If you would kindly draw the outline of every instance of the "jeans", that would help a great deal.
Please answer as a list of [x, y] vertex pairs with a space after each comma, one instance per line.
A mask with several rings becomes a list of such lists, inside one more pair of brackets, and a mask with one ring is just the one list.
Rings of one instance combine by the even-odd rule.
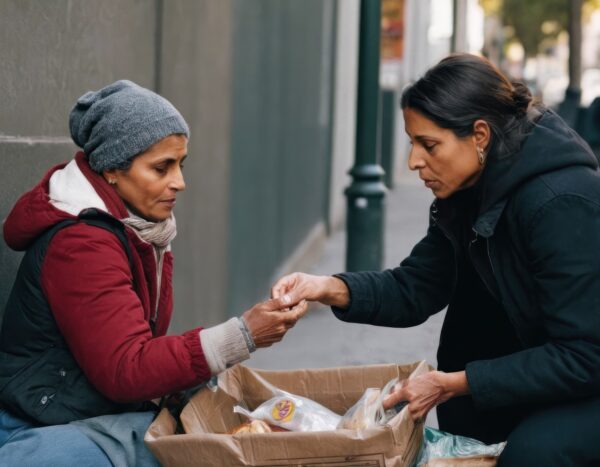
[[42, 466], [55, 467], [112, 467], [112, 464], [102, 449], [85, 435], [80, 429], [73, 425], [59, 425], [43, 427], [37, 427], [24, 420], [17, 418], [4, 409], [0, 409], [0, 465], [8, 467], [37, 467]]

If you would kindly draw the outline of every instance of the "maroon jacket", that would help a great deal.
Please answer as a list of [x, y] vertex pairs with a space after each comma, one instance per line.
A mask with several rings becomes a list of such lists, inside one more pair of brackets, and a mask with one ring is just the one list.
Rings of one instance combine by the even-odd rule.
[[[156, 306], [157, 288], [156, 261], [152, 245], [140, 239], [130, 228], [126, 228], [135, 267], [131, 270], [126, 253], [117, 237], [112, 232], [82, 223], [58, 231], [49, 246], [42, 267], [42, 287], [58, 326], [72, 354], [88, 379], [106, 397], [117, 402], [141, 402], [197, 385], [210, 378], [211, 374], [200, 343], [198, 327], [180, 335], [166, 336], [172, 312], [172, 279], [173, 259], [170, 251], [164, 254], [160, 296], [154, 336], [151, 330], [150, 319]], [[49, 203], [49, 180], [54, 172], [63, 168], [65, 164], [52, 168], [36, 186], [20, 198], [4, 223], [4, 239], [13, 250], [26, 250], [40, 234], [55, 224], [72, 216]], [[112, 187], [98, 174], [91, 170], [82, 152], [76, 155], [77, 165], [105, 204], [110, 214], [119, 219], [128, 215], [124, 204]]]

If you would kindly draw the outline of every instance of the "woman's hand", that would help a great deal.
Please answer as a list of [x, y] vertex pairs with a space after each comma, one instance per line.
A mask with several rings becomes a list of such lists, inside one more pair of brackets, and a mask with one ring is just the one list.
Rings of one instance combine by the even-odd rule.
[[408, 402], [408, 410], [412, 419], [416, 422], [424, 421], [427, 414], [433, 407], [448, 400], [453, 397], [468, 394], [469, 390], [465, 372], [446, 373], [439, 371], [432, 371], [425, 374], [410, 379], [404, 380], [397, 384], [392, 393], [383, 400], [383, 406], [386, 410], [403, 401]]
[[[255, 343], [256, 347], [268, 347], [277, 342], [281, 341], [286, 332], [306, 313], [308, 306], [307, 301], [294, 302], [289, 295], [285, 295], [280, 298], [273, 299], [257, 304], [249, 310], [244, 313], [243, 317]], [[291, 310], [280, 311], [289, 308], [293, 303], [297, 303]]]
[[342, 280], [332, 276], [319, 276], [296, 272], [283, 277], [278, 280], [271, 290], [271, 297], [278, 298], [285, 294], [289, 295], [292, 302], [296, 302], [301, 300], [316, 301], [320, 302], [325, 305], [333, 306], [344, 308], [348, 306], [350, 300], [348, 288]]

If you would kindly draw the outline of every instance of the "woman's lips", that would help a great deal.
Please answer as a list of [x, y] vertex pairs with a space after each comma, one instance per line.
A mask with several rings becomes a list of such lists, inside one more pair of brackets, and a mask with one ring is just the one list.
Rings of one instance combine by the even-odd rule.
[[170, 207], [174, 207], [176, 203], [176, 199], [171, 199], [167, 200], [162, 200], [161, 203], [168, 205]]

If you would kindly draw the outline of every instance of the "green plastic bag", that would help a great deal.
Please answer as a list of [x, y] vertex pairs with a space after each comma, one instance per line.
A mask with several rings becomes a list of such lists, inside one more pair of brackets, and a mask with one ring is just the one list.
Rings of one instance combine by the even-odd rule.
[[487, 445], [477, 440], [470, 438], [451, 434], [429, 427], [424, 427], [424, 440], [418, 457], [415, 466], [425, 466], [430, 460], [440, 458], [462, 458], [486, 456], [496, 457], [500, 455], [506, 444], [506, 442], [491, 445]]

